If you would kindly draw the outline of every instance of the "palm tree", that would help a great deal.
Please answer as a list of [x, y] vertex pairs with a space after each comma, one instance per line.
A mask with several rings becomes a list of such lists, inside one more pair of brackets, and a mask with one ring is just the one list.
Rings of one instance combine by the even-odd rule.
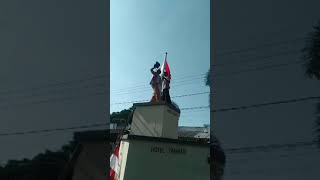
[[[303, 54], [303, 59], [305, 62], [304, 64], [305, 68], [305, 72], [308, 77], [312, 79], [320, 80], [320, 22], [319, 20], [316, 26], [315, 25], [313, 31], [308, 35], [305, 48], [302, 50]], [[316, 108], [316, 115], [317, 113], [316, 122], [316, 127], [317, 139], [319, 147], [320, 147], [320, 102], [318, 102]]]

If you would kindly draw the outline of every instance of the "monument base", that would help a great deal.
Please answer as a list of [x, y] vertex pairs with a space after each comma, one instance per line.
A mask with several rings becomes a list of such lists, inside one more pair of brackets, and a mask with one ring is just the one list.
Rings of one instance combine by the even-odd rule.
[[162, 179], [171, 180], [175, 180], [179, 179], [188, 180], [193, 180], [197, 179], [202, 180], [210, 180], [210, 165], [208, 160], [210, 153], [209, 143], [202, 143], [194, 141], [184, 141], [172, 139], [129, 135], [129, 136], [123, 138], [120, 144], [120, 167], [119, 180], [164, 180]]
[[178, 127], [178, 122], [180, 114], [180, 110], [176, 107], [171, 104], [168, 104], [164, 102], [158, 103], [138, 103], [134, 104], [134, 109], [133, 116], [131, 126], [131, 130], [130, 134], [134, 135], [154, 137], [159, 137], [177, 139], [179, 134], [177, 133]]

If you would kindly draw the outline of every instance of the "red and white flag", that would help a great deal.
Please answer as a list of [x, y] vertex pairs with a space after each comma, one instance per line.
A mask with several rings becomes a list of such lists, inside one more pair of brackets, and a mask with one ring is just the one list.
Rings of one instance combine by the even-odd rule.
[[162, 76], [164, 72], [167, 72], [169, 80], [171, 80], [171, 75], [169, 66], [167, 62], [167, 52], [165, 58], [165, 59], [162, 65], [161, 70], [161, 74]]
[[117, 180], [119, 173], [120, 168], [119, 163], [119, 155], [120, 145], [117, 145], [115, 149], [113, 154], [111, 155], [110, 160], [110, 169], [111, 167], [109, 174], [110, 180]]

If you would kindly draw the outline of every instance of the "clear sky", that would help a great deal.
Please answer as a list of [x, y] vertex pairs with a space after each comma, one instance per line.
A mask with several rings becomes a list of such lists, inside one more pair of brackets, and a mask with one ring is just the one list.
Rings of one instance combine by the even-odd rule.
[[[210, 0], [138, 0], [134, 1], [130, 0], [111, 0], [110, 39], [110, 55], [111, 59], [110, 70], [110, 94], [111, 112], [119, 111], [125, 108], [132, 106], [132, 103], [124, 104], [115, 104], [115, 103], [140, 100], [149, 100], [152, 94], [152, 90], [149, 84], [151, 76], [150, 69], [156, 61], [163, 63], [165, 52], [168, 52], [168, 61], [172, 74], [171, 89], [170, 93], [172, 97], [176, 96], [196, 93], [209, 92], [209, 88], [205, 86], [205, 73], [208, 71], [210, 63]], [[209, 109], [202, 110], [182, 111], [179, 126], [201, 126], [209, 123], [210, 116]], [[181, 108], [188, 107], [205, 106], [209, 104], [209, 94], [202, 94], [198, 95], [188, 96], [173, 99]]]

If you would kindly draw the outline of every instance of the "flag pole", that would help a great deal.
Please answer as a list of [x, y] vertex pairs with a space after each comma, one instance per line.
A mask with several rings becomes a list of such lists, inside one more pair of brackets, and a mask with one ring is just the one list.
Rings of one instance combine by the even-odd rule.
[[167, 51], [165, 54], [165, 61], [167, 58]]
[[165, 54], [165, 58], [162, 64], [161, 68], [161, 72], [160, 76], [162, 77], [163, 76], [163, 72], [165, 67], [164, 68], [167, 57], [167, 51]]

